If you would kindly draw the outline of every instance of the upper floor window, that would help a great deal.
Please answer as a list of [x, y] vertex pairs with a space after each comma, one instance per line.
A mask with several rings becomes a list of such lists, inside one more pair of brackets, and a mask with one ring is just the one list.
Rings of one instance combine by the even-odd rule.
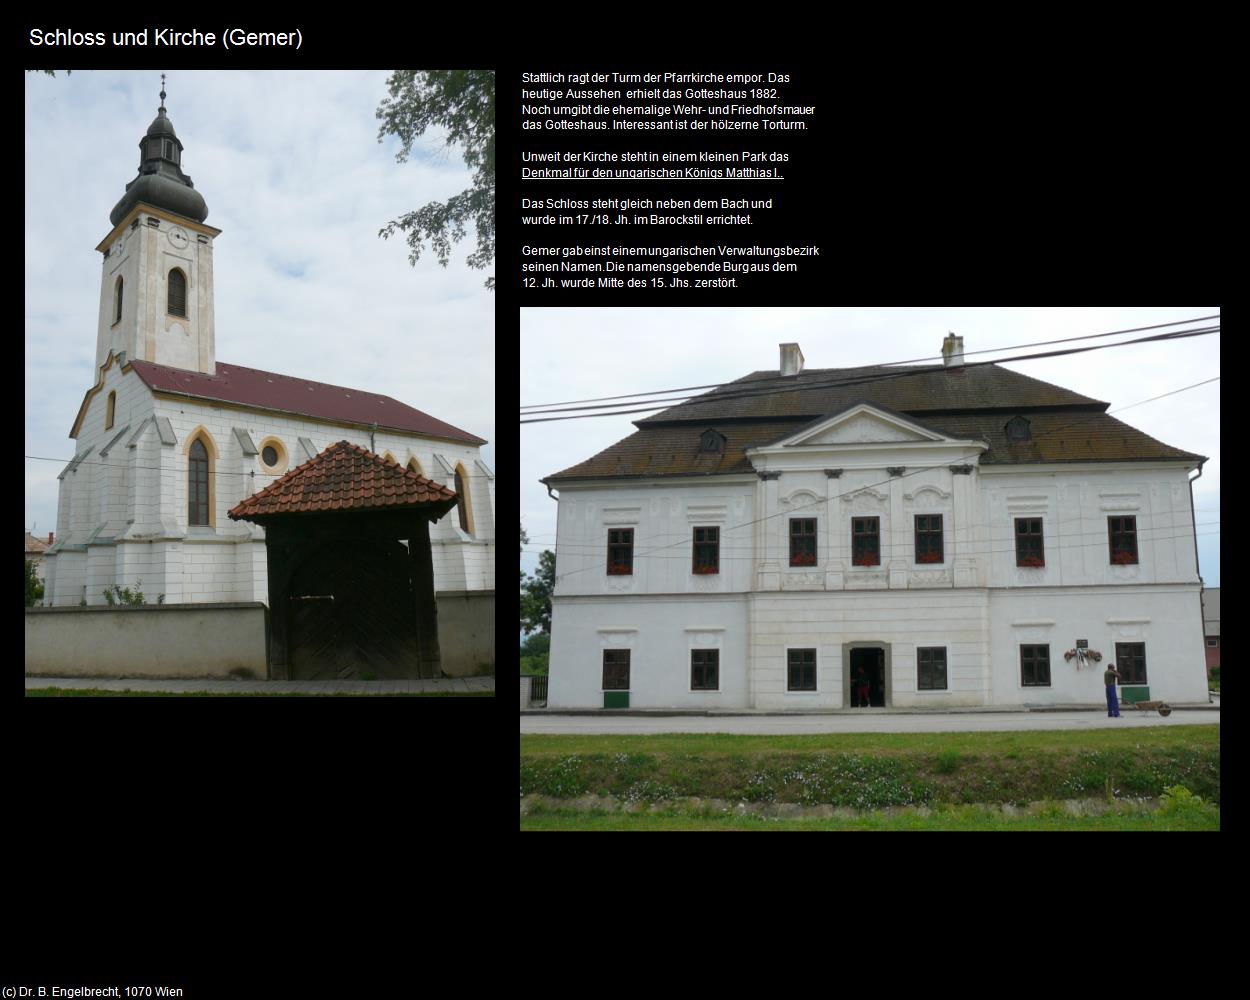
[[115, 294], [112, 324], [120, 322], [122, 315], [123, 293], [123, 279], [120, 275], [115, 282]]
[[915, 541], [916, 563], [921, 564], [943, 563], [944, 559], [943, 538], [943, 516], [939, 515], [915, 515]]
[[852, 518], [852, 565], [861, 566], [880, 565], [879, 517], [863, 517], [861, 518]]
[[1116, 666], [1121, 676], [1120, 685], [1138, 684], [1143, 685], [1148, 683], [1146, 671], [1145, 643], [1120, 643], [1115, 643]]
[[1112, 565], [1132, 565], [1138, 563], [1138, 558], [1135, 516], [1108, 517], [1110, 561]]
[[608, 529], [608, 552], [607, 571], [608, 575], [632, 575], [633, 549], [633, 528], [624, 528], [620, 529]]
[[1049, 645], [1021, 645], [1021, 682], [1023, 686], [1050, 686], [1049, 653]]
[[197, 439], [191, 445], [188, 453], [189, 461], [188, 484], [188, 523], [192, 526], [209, 526], [209, 457], [203, 441]]
[[1016, 563], [1017, 567], [1035, 568], [1044, 567], [1043, 518], [1016, 518], [1015, 523], [1016, 549]]
[[793, 518], [789, 520], [790, 528], [790, 566], [815, 566], [817, 562], [817, 518]]
[[719, 527], [694, 527], [693, 559], [692, 572], [698, 574], [717, 574], [719, 570]]
[[114, 426], [115, 414], [116, 392], [111, 390], [107, 399], [105, 430], [110, 429]]
[[167, 302], [167, 310], [170, 315], [186, 317], [187, 313], [187, 284], [185, 275], [179, 267], [170, 270], [168, 277]]

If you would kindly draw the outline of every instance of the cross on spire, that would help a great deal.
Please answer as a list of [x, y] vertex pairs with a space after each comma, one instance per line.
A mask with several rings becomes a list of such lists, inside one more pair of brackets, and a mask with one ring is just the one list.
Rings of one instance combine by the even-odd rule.
[[162, 84], [160, 94], [161, 102], [159, 111], [163, 113], [165, 112], [164, 102], [166, 97], [165, 86], [165, 74], [162, 72], [161, 77]]

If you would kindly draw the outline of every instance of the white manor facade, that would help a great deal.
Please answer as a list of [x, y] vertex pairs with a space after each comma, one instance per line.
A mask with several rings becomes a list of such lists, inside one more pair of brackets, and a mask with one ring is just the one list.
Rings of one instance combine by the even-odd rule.
[[141, 589], [149, 603], [269, 601], [264, 529], [226, 516], [230, 509], [341, 439], [365, 447], [457, 492], [459, 509], [430, 527], [436, 593], [494, 591], [494, 475], [479, 456], [484, 440], [389, 397], [220, 362], [215, 357], [212, 254], [218, 230], [204, 224], [208, 208], [181, 168], [181, 146], [163, 104], [140, 144], [140, 171], [110, 216], [113, 227], [96, 249], [104, 253], [94, 386], [88, 390], [71, 430], [76, 455], [61, 474], [56, 542], [47, 553], [46, 605], [106, 604], [105, 589], [115, 585]]
[[548, 706], [553, 708], [834, 709], [857, 707], [863, 685], [873, 706], [907, 708], [1103, 703], [1105, 664], [1115, 661], [1128, 685], [1173, 702], [1206, 701], [1200, 593], [1189, 474], [1206, 460], [1156, 441], [1104, 414], [1108, 405], [994, 366], [964, 366], [961, 337], [944, 344], [945, 362], [899, 378], [899, 369], [803, 372], [798, 345], [782, 345], [781, 371], [759, 372], [643, 421], [637, 433], [590, 460], [544, 480], [559, 496]]

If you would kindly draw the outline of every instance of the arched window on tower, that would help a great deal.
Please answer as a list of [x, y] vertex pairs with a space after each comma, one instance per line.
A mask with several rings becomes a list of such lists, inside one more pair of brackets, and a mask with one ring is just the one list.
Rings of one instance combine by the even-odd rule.
[[187, 287], [186, 277], [180, 268], [174, 268], [169, 272], [168, 281], [167, 310], [170, 315], [186, 317]]
[[188, 454], [189, 461], [188, 484], [188, 523], [192, 526], [209, 526], [209, 459], [207, 450], [203, 442], [197, 439], [191, 444]]
[[122, 314], [123, 294], [123, 279], [120, 275], [116, 280], [115, 285], [115, 294], [113, 314], [113, 324], [120, 322]]
[[106, 422], [105, 429], [107, 430], [112, 428], [114, 424], [115, 414], [116, 392], [111, 390], [107, 398], [106, 416]]
[[462, 466], [457, 465], [454, 477], [454, 488], [457, 495], [457, 508], [460, 528], [468, 534], [472, 534], [472, 524], [471, 513], [467, 491], [467, 477], [462, 474]]

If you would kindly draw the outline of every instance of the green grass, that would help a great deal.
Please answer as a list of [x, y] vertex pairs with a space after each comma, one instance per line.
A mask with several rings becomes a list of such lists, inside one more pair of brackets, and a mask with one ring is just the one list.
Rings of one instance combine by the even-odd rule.
[[686, 797], [762, 803], [826, 804], [859, 809], [980, 803], [1018, 803], [1090, 797], [1157, 797], [1169, 786], [1182, 785], [1213, 803], [1220, 800], [1220, 726], [1180, 726], [1143, 729], [1012, 733], [849, 734], [786, 736], [744, 736], [717, 734], [678, 734], [658, 736], [521, 736], [520, 791], [567, 799], [593, 793], [631, 803], [651, 803]]
[[442, 691], [409, 693], [405, 692], [389, 692], [376, 694], [292, 692], [206, 692], [202, 691], [176, 692], [91, 689], [65, 689], [52, 687], [39, 689], [26, 689], [26, 697], [269, 697], [469, 697], [494, 697], [495, 691], [460, 692]]
[[919, 831], [1161, 831], [1220, 830], [1219, 810], [1212, 808], [1171, 813], [1161, 810], [1148, 811], [1125, 808], [1090, 816], [1073, 815], [1056, 803], [1045, 803], [1035, 815], [1010, 815], [978, 805], [946, 806], [927, 813], [919, 810], [863, 813], [853, 817], [803, 818], [791, 819], [732, 814], [713, 814], [705, 811], [670, 809], [654, 813], [631, 814], [561, 810], [540, 811], [520, 818], [521, 832], [574, 830], [583, 831]]

